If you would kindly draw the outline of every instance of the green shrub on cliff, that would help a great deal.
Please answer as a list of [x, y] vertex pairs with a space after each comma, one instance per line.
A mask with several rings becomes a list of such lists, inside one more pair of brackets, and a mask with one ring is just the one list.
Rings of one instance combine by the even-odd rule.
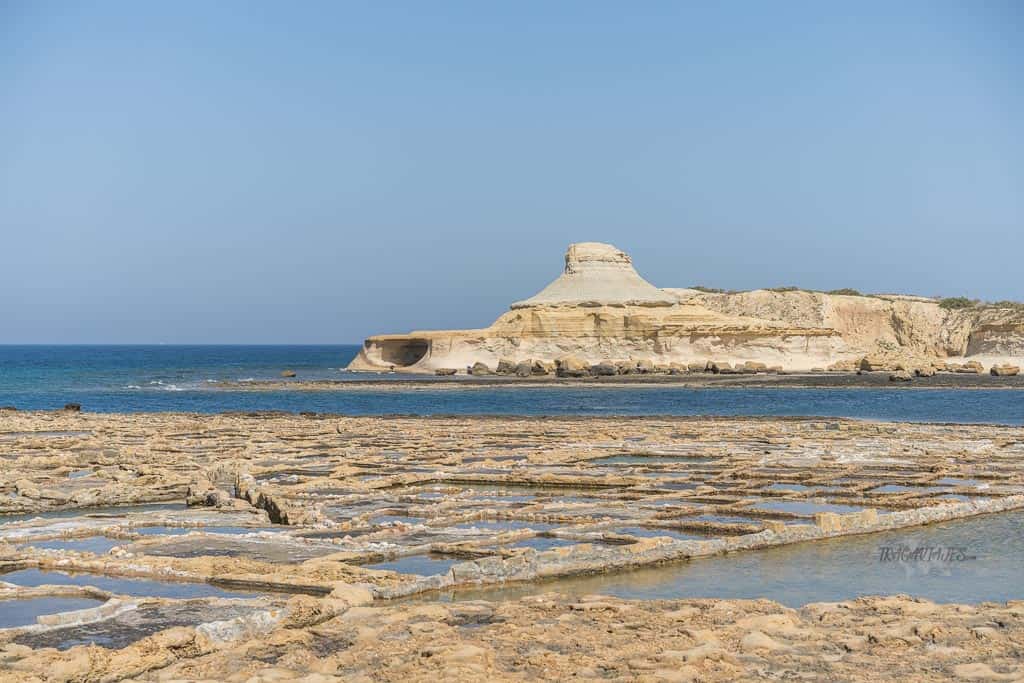
[[977, 300], [972, 300], [962, 296], [960, 297], [954, 297], [944, 298], [940, 300], [939, 305], [942, 309], [953, 310], [971, 308], [975, 306], [979, 303]]

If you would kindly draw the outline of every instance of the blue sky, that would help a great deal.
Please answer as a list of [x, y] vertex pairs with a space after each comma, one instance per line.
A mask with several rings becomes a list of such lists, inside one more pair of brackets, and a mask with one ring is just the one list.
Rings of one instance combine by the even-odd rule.
[[370, 333], [487, 325], [514, 300], [530, 296], [558, 274], [565, 246], [572, 241], [608, 241], [631, 253], [641, 274], [659, 286], [707, 285], [734, 289], [787, 285], [1024, 300], [1024, 5], [1018, 2], [426, 3], [324, 2], [0, 2], [0, 343], [356, 342]]

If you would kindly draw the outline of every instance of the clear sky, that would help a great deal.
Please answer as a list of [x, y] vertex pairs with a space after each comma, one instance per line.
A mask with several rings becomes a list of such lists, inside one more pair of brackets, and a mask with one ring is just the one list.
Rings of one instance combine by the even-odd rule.
[[487, 325], [515, 299], [530, 296], [558, 274], [568, 242], [609, 241], [630, 253], [641, 274], [660, 287], [700, 285], [737, 289], [787, 285], [1024, 300], [1024, 3], [1014, 0], [943, 2], [296, 2], [160, 2], [0, 0], [0, 343], [343, 343], [374, 333]]

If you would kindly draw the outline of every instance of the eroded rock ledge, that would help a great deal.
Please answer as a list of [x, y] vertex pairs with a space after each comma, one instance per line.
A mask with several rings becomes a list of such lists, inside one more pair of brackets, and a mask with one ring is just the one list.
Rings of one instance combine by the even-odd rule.
[[552, 593], [514, 601], [370, 606], [355, 591], [340, 591], [328, 606], [295, 599], [287, 606], [242, 617], [161, 631], [120, 650], [80, 645], [68, 651], [11, 646], [0, 650], [0, 670], [9, 681], [142, 680], [279, 681], [359, 681], [568, 680], [721, 681], [800, 678], [814, 680], [1014, 681], [1024, 676], [1018, 648], [1024, 635], [1024, 602], [972, 605], [940, 604], [902, 596], [862, 598], [840, 603], [813, 603], [796, 610], [765, 600], [628, 601], [600, 595], [573, 597]]

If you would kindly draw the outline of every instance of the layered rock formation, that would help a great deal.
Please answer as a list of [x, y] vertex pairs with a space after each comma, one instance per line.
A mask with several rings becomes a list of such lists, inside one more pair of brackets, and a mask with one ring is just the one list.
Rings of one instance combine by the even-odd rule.
[[797, 327], [823, 327], [837, 331], [852, 350], [871, 358], [887, 358], [893, 363], [918, 366], [932, 362], [941, 367], [943, 361], [979, 362], [985, 365], [1019, 361], [1024, 355], [1024, 309], [1011, 305], [978, 306], [960, 309], [944, 309], [937, 299], [899, 295], [843, 295], [799, 290], [787, 291], [758, 290], [733, 293], [712, 293], [689, 289], [672, 290], [683, 301], [694, 303], [724, 314], [766, 319]]
[[653, 370], [743, 367], [747, 369], [779, 368], [794, 371], [828, 367], [858, 369], [866, 356], [880, 366], [923, 366], [968, 356], [988, 364], [1019, 363], [1024, 356], [1024, 311], [1011, 307], [977, 307], [965, 310], [946, 310], [937, 300], [904, 296], [833, 295], [806, 291], [713, 293], [691, 289], [659, 289], [638, 275], [628, 255], [607, 243], [570, 244], [563, 273], [535, 296], [515, 303], [488, 328], [473, 330], [418, 331], [404, 335], [381, 335], [368, 338], [348, 369], [426, 372], [464, 370], [479, 364], [495, 370], [501, 363], [510, 369], [530, 362], [542, 375], [559, 359], [590, 367], [602, 364], [626, 370], [651, 365]]

